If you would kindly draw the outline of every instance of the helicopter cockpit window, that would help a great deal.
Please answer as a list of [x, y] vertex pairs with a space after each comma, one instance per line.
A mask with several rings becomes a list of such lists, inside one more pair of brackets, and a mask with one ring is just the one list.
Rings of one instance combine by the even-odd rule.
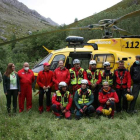
[[59, 54], [61, 55], [56, 55], [53, 60], [51, 64], [50, 70], [55, 70], [58, 66], [58, 64], [59, 60], [63, 60], [64, 62], [65, 58], [65, 55]]
[[43, 70], [44, 69], [43, 65], [45, 62], [49, 62], [49, 61], [53, 54], [51, 52], [50, 54], [46, 56], [43, 60], [36, 65], [35, 65], [33, 69], [32, 68], [33, 72], [39, 73], [38, 72]]
[[44, 62], [49, 62], [49, 61], [53, 54], [52, 53], [48, 55], [46, 55], [48, 56], [44, 58], [42, 62], [41, 60], [41, 64], [40, 62], [39, 65], [46, 63]]
[[46, 62], [50, 62], [49, 61], [53, 54], [52, 53], [48, 54], [43, 60], [40, 61], [42, 62], [40, 62], [33, 67], [35, 68], [39, 66], [42, 65]]
[[113, 54], [96, 54], [94, 57], [95, 61], [96, 59], [97, 66], [95, 66], [99, 69], [104, 69], [103, 63], [107, 61], [110, 62], [111, 66], [109, 67], [113, 68], [115, 63], [115, 58]]

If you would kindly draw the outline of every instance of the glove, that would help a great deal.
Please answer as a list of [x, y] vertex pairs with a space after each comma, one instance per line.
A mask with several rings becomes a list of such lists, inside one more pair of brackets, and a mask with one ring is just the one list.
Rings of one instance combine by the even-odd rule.
[[83, 113], [83, 109], [80, 109], [80, 112]]
[[85, 105], [82, 110], [84, 111], [82, 112], [85, 112], [87, 108], [87, 106]]
[[64, 108], [61, 104], [60, 107], [62, 111]]

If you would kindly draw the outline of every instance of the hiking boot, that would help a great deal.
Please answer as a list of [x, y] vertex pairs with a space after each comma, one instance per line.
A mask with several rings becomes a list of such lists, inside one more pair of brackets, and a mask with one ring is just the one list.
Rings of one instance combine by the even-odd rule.
[[48, 112], [50, 112], [50, 108], [52, 107], [48, 106], [46, 108], [47, 113]]

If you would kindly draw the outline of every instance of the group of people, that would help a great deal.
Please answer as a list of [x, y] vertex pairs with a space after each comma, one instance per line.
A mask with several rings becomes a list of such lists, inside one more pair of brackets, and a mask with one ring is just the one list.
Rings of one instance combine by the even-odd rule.
[[[113, 72], [111, 72], [110, 62], [104, 62], [104, 70], [102, 71], [96, 68], [96, 60], [90, 60], [89, 65], [89, 69], [85, 70], [80, 67], [80, 60], [76, 59], [73, 60], [73, 67], [69, 70], [64, 67], [64, 63], [61, 59], [58, 64], [58, 68], [56, 68], [54, 72], [50, 70], [50, 64], [46, 62], [42, 65], [44, 65], [44, 69], [38, 73], [37, 79], [37, 83], [39, 86], [39, 109], [40, 115], [44, 110], [43, 104], [44, 94], [46, 94], [46, 110], [48, 113], [51, 109], [57, 118], [61, 118], [61, 116], [66, 116], [64, 117], [71, 120], [71, 113], [75, 113], [76, 119], [80, 119], [83, 115], [90, 116], [95, 112], [98, 116], [104, 114], [110, 118], [114, 118], [114, 111], [118, 112], [125, 111], [132, 113], [137, 112], [134, 110], [136, 102], [140, 89], [140, 56], [138, 55], [135, 62], [131, 67], [130, 72], [124, 67], [124, 61], [120, 59], [118, 68]], [[26, 103], [27, 111], [30, 111], [32, 107], [32, 84], [35, 79], [33, 72], [29, 68], [29, 64], [26, 62], [21, 70], [15, 73], [15, 67], [13, 63], [9, 63], [5, 73], [4, 72], [3, 81], [4, 92], [7, 99], [7, 110], [10, 115], [11, 111], [11, 98], [13, 95], [13, 110], [16, 114], [17, 104], [17, 96], [19, 103], [19, 112], [22, 112], [24, 109], [24, 102], [26, 97]], [[54, 84], [55, 88], [55, 93], [51, 96], [51, 91]], [[133, 88], [131, 93], [131, 78], [133, 82]], [[132, 100], [128, 108], [128, 101]], [[120, 101], [123, 99], [123, 102]]]

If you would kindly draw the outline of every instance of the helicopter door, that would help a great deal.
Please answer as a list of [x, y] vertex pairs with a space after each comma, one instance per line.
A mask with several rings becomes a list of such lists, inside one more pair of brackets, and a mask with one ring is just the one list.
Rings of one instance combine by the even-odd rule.
[[69, 56], [67, 58], [66, 64], [66, 68], [71, 69], [69, 68], [73, 67], [73, 60], [75, 59], [79, 59], [81, 63], [82, 64], [80, 64], [82, 68], [87, 69], [88, 69], [89, 65], [89, 61], [91, 60], [91, 52], [79, 52], [73, 53], [75, 52], [70, 52]]
[[94, 56], [94, 60], [96, 60], [97, 66], [96, 65], [97, 69], [104, 69], [103, 63], [107, 61], [111, 63], [110, 64], [111, 70], [114, 66], [115, 62], [115, 58], [113, 54], [95, 54]]

